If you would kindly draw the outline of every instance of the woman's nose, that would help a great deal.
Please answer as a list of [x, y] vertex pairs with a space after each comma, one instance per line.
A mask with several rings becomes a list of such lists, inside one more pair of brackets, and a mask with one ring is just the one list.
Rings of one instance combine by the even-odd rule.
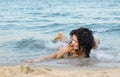
[[76, 42], [72, 41], [72, 45], [76, 44], [74, 43]]

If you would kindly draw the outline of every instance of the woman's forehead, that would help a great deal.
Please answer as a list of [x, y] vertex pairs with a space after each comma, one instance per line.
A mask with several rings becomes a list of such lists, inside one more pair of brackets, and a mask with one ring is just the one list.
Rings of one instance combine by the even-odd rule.
[[77, 36], [73, 34], [72, 39], [77, 40]]

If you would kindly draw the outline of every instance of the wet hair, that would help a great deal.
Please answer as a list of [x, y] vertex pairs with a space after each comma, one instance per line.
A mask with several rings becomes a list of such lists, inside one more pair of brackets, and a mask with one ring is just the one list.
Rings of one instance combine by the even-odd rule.
[[78, 55], [82, 47], [82, 49], [83, 53], [84, 51], [85, 57], [85, 58], [89, 58], [90, 56], [90, 52], [92, 48], [95, 44], [93, 34], [93, 32], [87, 28], [84, 28], [82, 27], [71, 31], [70, 34], [71, 38], [74, 34], [75, 35], [77, 36], [78, 44], [79, 48], [77, 53]]

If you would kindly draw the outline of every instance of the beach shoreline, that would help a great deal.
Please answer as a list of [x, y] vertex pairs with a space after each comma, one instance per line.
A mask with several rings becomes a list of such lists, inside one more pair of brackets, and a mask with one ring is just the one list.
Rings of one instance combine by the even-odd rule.
[[64, 67], [58, 66], [60, 67], [56, 66], [35, 66], [27, 64], [23, 64], [19, 65], [10, 65], [0, 66], [0, 77], [120, 77], [120, 68], [104, 68], [88, 67]]

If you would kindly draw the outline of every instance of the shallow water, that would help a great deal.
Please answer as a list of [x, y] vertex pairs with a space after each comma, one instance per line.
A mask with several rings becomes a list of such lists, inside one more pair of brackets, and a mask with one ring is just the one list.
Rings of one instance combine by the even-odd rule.
[[[63, 43], [53, 43], [52, 41], [59, 31], [62, 31], [69, 39], [69, 32], [74, 29], [81, 27], [86, 27], [94, 31], [94, 36], [99, 38], [101, 42], [100, 47], [96, 50], [92, 50], [91, 55], [90, 63], [88, 63], [89, 66], [91, 62], [92, 62], [99, 65], [98, 63], [111, 63], [115, 64], [115, 63], [119, 65], [120, 59], [120, 47], [119, 49], [120, 43], [119, 39], [120, 35], [120, 0], [101, 0], [103, 1], [95, 0], [85, 0], [87, 1], [81, 0], [70, 0], [72, 1], [66, 0], [55, 1], [53, 0], [46, 1], [44, 0], [33, 0], [35, 1], [29, 0], [12, 0], [14, 1], [6, 0], [0, 0], [0, 64], [9, 64], [24, 63], [25, 60], [30, 59], [41, 57], [48, 54], [56, 52], [59, 47], [63, 45]], [[51, 61], [50, 64], [60, 65], [69, 64], [70, 61], [70, 64], [80, 65], [80, 63], [86, 64], [87, 63], [72, 60], [70, 59], [61, 59], [63, 60], [58, 60], [58, 62], [55, 60]], [[46, 63], [49, 64], [46, 62], [42, 62], [46, 64]], [[84, 61], [87, 62], [89, 61]]]

